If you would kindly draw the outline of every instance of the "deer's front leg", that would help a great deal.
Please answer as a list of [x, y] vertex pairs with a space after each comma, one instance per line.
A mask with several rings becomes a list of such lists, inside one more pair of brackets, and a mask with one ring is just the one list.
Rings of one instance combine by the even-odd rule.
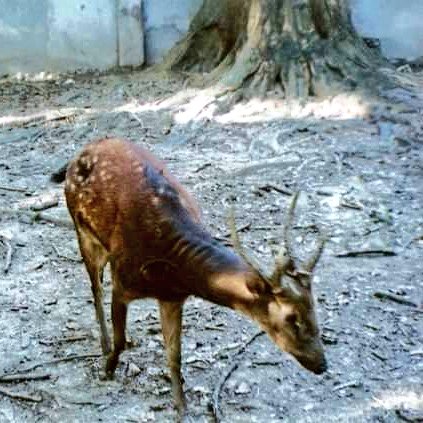
[[127, 312], [127, 304], [122, 300], [117, 292], [113, 289], [112, 294], [112, 315], [113, 333], [114, 337], [113, 342], [113, 351], [108, 355], [106, 365], [106, 378], [111, 379], [113, 378], [115, 370], [117, 366], [120, 354], [125, 348], [126, 340], [125, 335]]
[[175, 404], [181, 418], [184, 414], [186, 409], [186, 404], [182, 386], [181, 369], [181, 341], [182, 319], [182, 314], [183, 302], [175, 302], [159, 301], [160, 309], [161, 322], [167, 356], [168, 365], [170, 369], [173, 396]]

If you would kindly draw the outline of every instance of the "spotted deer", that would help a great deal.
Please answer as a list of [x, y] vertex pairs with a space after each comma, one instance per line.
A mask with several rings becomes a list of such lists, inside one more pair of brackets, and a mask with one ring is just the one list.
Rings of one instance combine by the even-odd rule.
[[[67, 204], [75, 226], [81, 254], [90, 278], [96, 313], [101, 333], [101, 346], [106, 359], [105, 372], [108, 378], [113, 378], [120, 354], [124, 350], [126, 342], [125, 334], [128, 305], [132, 300], [149, 297], [156, 298], [159, 304], [162, 329], [171, 379], [174, 402], [181, 415], [186, 409], [181, 377], [181, 332], [183, 304], [189, 296], [193, 295], [240, 312], [257, 322], [279, 348], [293, 356], [305, 368], [317, 374], [323, 373], [327, 367], [318, 327], [312, 293], [312, 274], [323, 248], [323, 240], [319, 240], [317, 249], [310, 259], [300, 266], [294, 261], [289, 240], [289, 231], [297, 199], [294, 195], [286, 216], [281, 249], [275, 260], [275, 267], [271, 275], [265, 275], [244, 252], [231, 218], [233, 250], [217, 242], [201, 223], [200, 209], [193, 198], [159, 160], [147, 151], [131, 142], [110, 138], [93, 142], [85, 147], [69, 165], [66, 174], [65, 193]], [[102, 301], [102, 288], [103, 269], [109, 261], [111, 266], [112, 284], [112, 304], [113, 348], [109, 338]], [[65, 171], [54, 175], [56, 182], [65, 179]]]

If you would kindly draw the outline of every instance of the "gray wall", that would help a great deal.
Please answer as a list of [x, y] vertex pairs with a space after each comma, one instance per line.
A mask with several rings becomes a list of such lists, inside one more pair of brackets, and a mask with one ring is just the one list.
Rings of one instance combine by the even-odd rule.
[[144, 46], [140, 0], [0, 0], [0, 74], [21, 72], [58, 71], [69, 71], [81, 69], [106, 69], [119, 65], [138, 65], [144, 62]]
[[[187, 30], [190, 19], [200, 7], [202, 0], [0, 0], [0, 74], [22, 72], [90, 70], [91, 69], [107, 69], [121, 65], [141, 65], [146, 55], [147, 64], [159, 61], [163, 55]], [[353, 21], [360, 32], [364, 35], [381, 38], [383, 52], [389, 57], [404, 57], [411, 58], [423, 56], [423, 0], [351, 0], [353, 8]]]
[[423, 56], [423, 0], [352, 0], [352, 11], [353, 21], [357, 29], [365, 36], [380, 38], [382, 42], [382, 51], [387, 57], [396, 58], [405, 58], [412, 59]]
[[178, 40], [185, 34], [189, 26], [190, 19], [199, 9], [204, 0], [143, 0], [145, 37], [146, 39], [146, 55], [147, 63], [154, 63], [160, 61], [166, 51]]

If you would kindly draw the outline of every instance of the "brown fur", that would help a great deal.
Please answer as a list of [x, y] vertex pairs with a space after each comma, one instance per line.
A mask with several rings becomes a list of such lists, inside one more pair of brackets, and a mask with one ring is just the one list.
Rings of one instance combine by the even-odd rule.
[[[310, 284], [310, 276], [292, 273], [281, 275], [282, 283], [277, 286], [273, 285], [240, 256], [216, 242], [201, 224], [201, 213], [194, 199], [169, 172], [164, 165], [150, 153], [132, 143], [116, 139], [103, 139], [90, 144], [72, 161], [67, 170], [65, 192], [68, 207], [74, 222], [83, 259], [90, 277], [97, 317], [100, 323], [102, 348], [107, 357], [106, 372], [109, 377], [113, 376], [121, 352], [124, 348], [127, 306], [134, 299], [153, 297], [159, 301], [163, 333], [171, 375], [173, 396], [181, 413], [185, 407], [180, 371], [182, 306], [188, 296], [195, 295], [218, 304], [235, 309], [251, 317], [265, 330], [279, 347], [291, 354], [308, 369], [317, 373], [324, 371], [326, 366], [315, 315]], [[101, 286], [103, 269], [109, 261], [111, 266], [113, 288], [112, 295], [113, 349], [108, 336], [102, 303]]]

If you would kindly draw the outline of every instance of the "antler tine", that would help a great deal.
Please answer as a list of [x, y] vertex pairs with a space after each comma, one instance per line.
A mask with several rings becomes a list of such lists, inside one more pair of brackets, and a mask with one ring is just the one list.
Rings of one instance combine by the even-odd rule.
[[243, 248], [238, 235], [236, 227], [235, 218], [234, 208], [232, 206], [228, 215], [228, 224], [230, 231], [232, 244], [235, 251], [243, 258], [245, 262], [253, 268], [260, 273], [258, 265], [246, 254]]
[[291, 226], [294, 214], [294, 212], [298, 199], [299, 195], [298, 191], [294, 193], [287, 211], [286, 219], [283, 231], [283, 247], [285, 247], [288, 254], [288, 257], [292, 259], [293, 261], [293, 254], [289, 240], [289, 230]]
[[325, 244], [326, 240], [324, 236], [320, 235], [317, 248], [315, 252], [303, 266], [303, 269], [307, 272], [311, 273], [319, 260], [324, 249]]
[[294, 263], [293, 253], [289, 241], [289, 230], [292, 223], [295, 208], [298, 200], [299, 192], [295, 192], [293, 196], [290, 204], [287, 211], [286, 220], [284, 225], [282, 246], [275, 260], [275, 268], [272, 274], [270, 279], [273, 285], [280, 285], [280, 279], [288, 267]]
[[280, 285], [280, 280], [282, 276], [287, 268], [292, 262], [291, 258], [287, 255], [287, 251], [283, 246], [280, 250], [279, 254], [276, 256], [275, 261], [275, 267], [270, 279], [272, 285], [276, 286]]

